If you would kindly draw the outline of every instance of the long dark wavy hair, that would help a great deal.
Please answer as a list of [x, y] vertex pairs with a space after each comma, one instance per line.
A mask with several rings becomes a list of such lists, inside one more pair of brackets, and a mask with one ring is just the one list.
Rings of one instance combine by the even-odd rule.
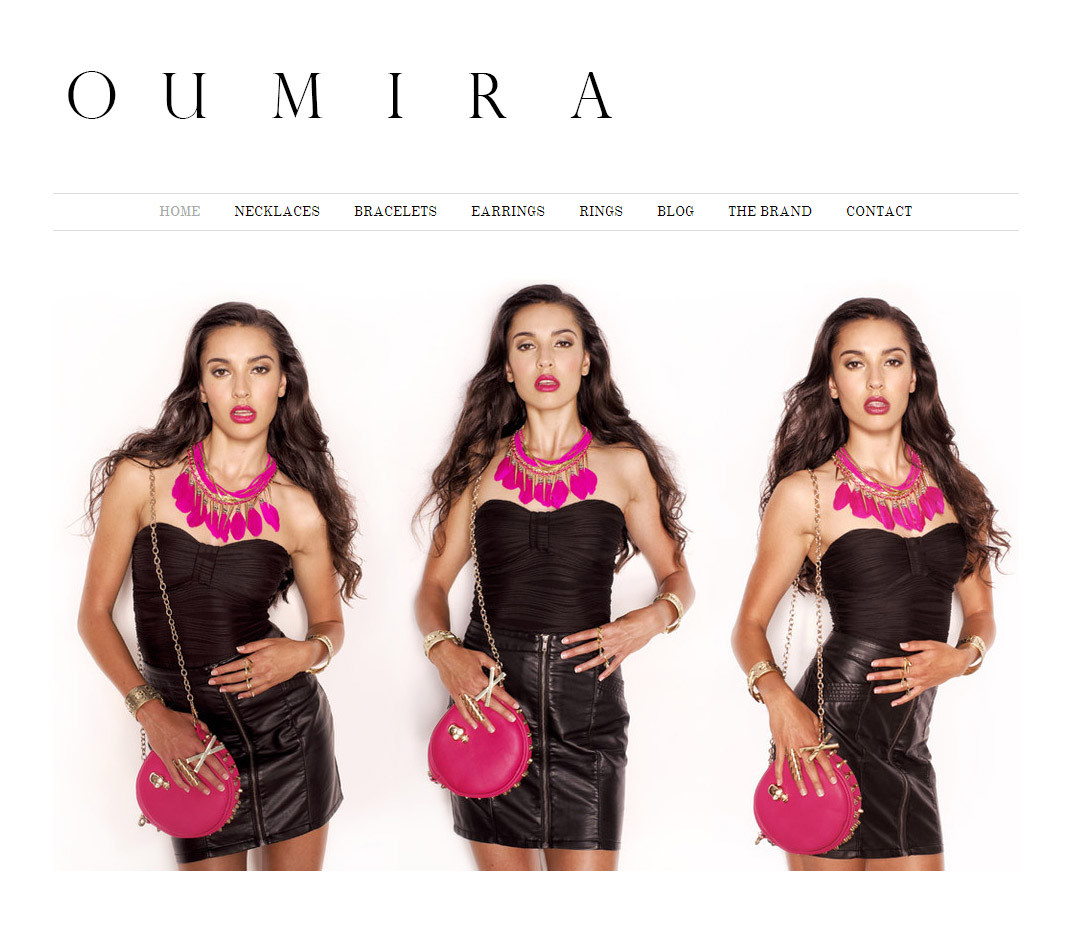
[[[557, 304], [569, 309], [582, 332], [584, 349], [590, 360], [589, 373], [583, 379], [577, 397], [578, 418], [604, 444], [627, 443], [643, 453], [656, 484], [663, 526], [682, 552], [688, 532], [680, 522], [684, 497], [663, 454], [644, 428], [630, 416], [620, 391], [612, 379], [610, 359], [605, 339], [593, 317], [579, 300], [554, 285], [533, 285], [519, 290], [502, 304], [493, 325], [485, 361], [468, 385], [464, 404], [449, 449], [432, 474], [432, 485], [417, 511], [418, 518], [430, 511], [437, 516], [434, 544], [438, 553], [444, 544], [443, 527], [452, 505], [491, 460], [500, 441], [522, 426], [526, 418], [526, 406], [504, 374], [508, 358], [508, 336], [513, 318], [520, 309], [538, 303]], [[623, 546], [616, 562], [616, 570], [640, 550], [625, 532]]]
[[[781, 479], [802, 470], [821, 466], [849, 437], [849, 423], [838, 401], [830, 396], [828, 380], [832, 372], [832, 353], [843, 325], [856, 320], [875, 319], [896, 323], [905, 335], [916, 376], [916, 385], [902, 419], [902, 438], [917, 452], [950, 503], [966, 536], [967, 558], [962, 578], [982, 569], [994, 558], [997, 568], [1009, 547], [1009, 535], [994, 524], [996, 511], [979, 479], [960, 462], [951, 426], [938, 393], [937, 375], [929, 352], [915, 324], [904, 312], [880, 299], [860, 298], [845, 302], [827, 317], [817, 336], [807, 375], [785, 394], [785, 412], [776, 436], [772, 458], [761, 496], [760, 515]], [[810, 573], [810, 562], [805, 562], [803, 575]]]
[[[93, 528], [105, 487], [121, 460], [133, 460], [159, 467], [169, 466], [182, 458], [189, 447], [208, 436], [212, 423], [207, 406], [200, 400], [201, 356], [209, 334], [224, 326], [256, 326], [269, 333], [288, 383], [268, 432], [267, 448], [286, 477], [312, 494], [326, 525], [334, 566], [341, 580], [340, 593], [344, 601], [354, 596], [361, 577], [361, 568], [353, 553], [353, 540], [358, 527], [352, 499], [337, 476], [318, 413], [311, 402], [305, 365], [287, 330], [273, 314], [246, 303], [230, 302], [211, 307], [194, 325], [186, 345], [179, 382], [164, 403], [156, 426], [130, 434], [116, 450], [97, 462], [91, 476], [87, 510], [89, 525]], [[294, 580], [290, 571], [279, 592], [283, 595]]]

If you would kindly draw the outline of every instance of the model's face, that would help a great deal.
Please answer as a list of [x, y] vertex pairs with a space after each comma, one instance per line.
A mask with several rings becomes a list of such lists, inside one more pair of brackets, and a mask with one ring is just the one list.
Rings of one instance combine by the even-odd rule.
[[590, 360], [584, 349], [582, 333], [571, 311], [560, 304], [540, 303], [523, 307], [512, 318], [508, 340], [508, 361], [505, 369], [508, 380], [514, 383], [517, 393], [527, 405], [548, 409], [560, 406], [575, 398], [579, 390], [581, 379], [589, 372]]
[[286, 392], [286, 378], [280, 367], [279, 357], [269, 333], [262, 328], [237, 325], [219, 328], [211, 332], [206, 339], [201, 358], [200, 399], [207, 404], [214, 425], [230, 436], [241, 439], [250, 438], [267, 430], [275, 415], [279, 399]]
[[889, 429], [899, 423], [908, 405], [909, 396], [916, 388], [916, 376], [912, 361], [910, 347], [900, 327], [892, 321], [870, 319], [852, 321], [841, 328], [832, 355], [832, 372], [829, 382], [831, 396], [839, 400], [843, 412], [850, 422], [870, 431]]

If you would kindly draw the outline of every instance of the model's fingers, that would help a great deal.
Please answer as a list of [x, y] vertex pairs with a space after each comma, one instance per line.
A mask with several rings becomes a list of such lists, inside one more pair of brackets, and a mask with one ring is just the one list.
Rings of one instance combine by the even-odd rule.
[[248, 654], [265, 648], [273, 644], [280, 643], [282, 638], [273, 638], [269, 639], [263, 639], [240, 645], [236, 647], [238, 652]]
[[945, 645], [938, 641], [920, 640], [901, 643], [899, 644], [902, 649], [908, 652], [922, 651], [929, 649], [934, 649]]
[[182, 775], [175, 759], [171, 759], [165, 763], [169, 780], [175, 785], [180, 787], [187, 794], [190, 789], [187, 781]]
[[575, 672], [579, 673], [604, 664], [608, 661], [615, 661], [617, 658], [606, 651], [605, 653], [597, 653], [590, 659], [575, 667]]
[[493, 701], [491, 705], [488, 709], [497, 711], [512, 723], [516, 718], [515, 712], [510, 708], [518, 706], [502, 689], [497, 689], [493, 694]]
[[560, 657], [564, 659], [595, 653], [599, 650], [599, 645], [596, 638], [583, 644], [565, 650], [560, 653]]
[[813, 763], [810, 764], [806, 761], [810, 753], [802, 751], [798, 760], [798, 762], [806, 774], [807, 778], [811, 785], [817, 796], [822, 797], [824, 793], [820, 779], [819, 767]]
[[873, 668], [903, 667], [907, 662], [911, 661], [909, 657], [905, 656], [899, 657], [891, 657], [874, 660], [870, 663]]
[[598, 637], [598, 628], [594, 627], [589, 629], [570, 634], [562, 639], [561, 643], [567, 645], [582, 642], [588, 640], [596, 640]]
[[246, 673], [243, 667], [239, 671], [229, 672], [231, 673], [216, 674], [208, 680], [208, 684], [215, 685], [241, 683], [245, 682], [247, 678], [252, 676], [250, 672]]
[[784, 759], [786, 754], [785, 750], [775, 747], [775, 759], [774, 763], [775, 775], [775, 784], [781, 785], [783, 778], [783, 771]]
[[217, 677], [239, 672], [242, 674], [246, 668], [250, 667], [251, 659], [246, 658], [226, 663], [211, 669], [211, 675]]
[[806, 795], [807, 791], [804, 780], [801, 763], [797, 755], [797, 751], [790, 748], [787, 752], [787, 763], [790, 769], [790, 773], [796, 784], [801, 795]]
[[627, 656], [621, 655], [612, 659], [605, 669], [599, 676], [599, 680], [603, 680], [610, 676], [622, 663]]
[[813, 764], [819, 767], [822, 771], [823, 776], [832, 784], [837, 783], [837, 775], [834, 767], [830, 760], [830, 751], [824, 750], [818, 753]]
[[891, 706], [899, 706], [912, 700], [924, 690], [919, 686], [912, 686], [903, 696], [891, 702]]

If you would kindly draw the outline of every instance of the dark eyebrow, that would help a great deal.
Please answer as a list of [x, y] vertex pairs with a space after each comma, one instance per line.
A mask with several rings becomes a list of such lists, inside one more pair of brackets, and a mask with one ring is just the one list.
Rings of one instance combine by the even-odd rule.
[[[258, 356], [248, 359], [248, 364], [251, 364], [257, 361], [266, 360], [273, 362], [274, 361], [272, 357], [266, 354]], [[216, 358], [211, 358], [206, 361], [208, 365], [215, 362], [226, 364], [231, 364], [230, 360], [224, 358], [214, 357]]]
[[527, 331], [523, 331], [513, 334], [512, 339], [518, 338], [520, 336], [534, 336], [534, 333]]
[[[865, 353], [861, 350], [853, 349], [844, 350], [840, 353], [840, 357], [847, 355], [855, 355], [863, 357]], [[899, 346], [883, 350], [882, 355], [887, 355], [894, 352], [900, 352], [903, 354], [907, 354], [905, 349]]]

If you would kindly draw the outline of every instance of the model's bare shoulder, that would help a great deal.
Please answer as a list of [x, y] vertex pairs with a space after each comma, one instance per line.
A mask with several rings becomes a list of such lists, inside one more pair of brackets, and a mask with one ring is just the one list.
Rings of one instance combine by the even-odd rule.
[[[814, 519], [814, 489], [812, 479], [808, 470], [801, 470], [786, 477], [779, 482], [771, 495], [764, 513], [764, 524], [787, 526], [799, 532], [806, 533], [813, 533]], [[818, 469], [814, 469], [817, 479], [822, 479]]]

